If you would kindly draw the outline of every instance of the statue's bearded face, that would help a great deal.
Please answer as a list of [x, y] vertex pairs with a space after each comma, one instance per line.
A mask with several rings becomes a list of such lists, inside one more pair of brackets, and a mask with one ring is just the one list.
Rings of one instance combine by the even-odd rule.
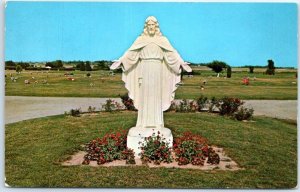
[[150, 36], [154, 36], [156, 31], [156, 26], [155, 22], [154, 22], [150, 20], [147, 24], [147, 29], [148, 33]]

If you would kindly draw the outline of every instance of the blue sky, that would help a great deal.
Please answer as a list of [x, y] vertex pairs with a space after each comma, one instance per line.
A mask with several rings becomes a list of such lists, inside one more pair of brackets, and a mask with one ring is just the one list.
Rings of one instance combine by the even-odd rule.
[[162, 33], [167, 37], [173, 46], [181, 55], [184, 60], [197, 63], [203, 63], [218, 60], [224, 61], [232, 66], [257, 65], [267, 65], [267, 59], [273, 59], [276, 66], [297, 67], [297, 5], [293, 3], [205, 3], [193, 2], [187, 3], [179, 2], [175, 3], [133, 2], [49, 2], [8, 2], [5, 12], [5, 23], [6, 27], [5, 38], [5, 60], [24, 61], [78, 60], [109, 60], [118, 59], [130, 46], [137, 36], [141, 34], [145, 19], [152, 14], [158, 19]]

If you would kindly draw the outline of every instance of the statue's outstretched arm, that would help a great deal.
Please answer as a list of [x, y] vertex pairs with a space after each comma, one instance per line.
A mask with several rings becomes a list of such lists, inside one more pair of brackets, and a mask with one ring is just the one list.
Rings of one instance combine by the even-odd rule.
[[110, 67], [111, 71], [112, 70], [119, 68], [122, 63], [120, 60], [114, 60], [114, 62]]
[[117, 60], [114, 60], [114, 62], [110, 67], [111, 71], [112, 70], [122, 67], [123, 71], [127, 71], [138, 63], [139, 59], [139, 51], [126, 51], [124, 55]]
[[192, 72], [192, 70], [190, 66], [188, 65], [191, 63], [185, 62], [183, 60], [176, 50], [175, 49], [172, 51], [165, 51], [164, 54], [164, 59], [165, 61], [168, 65], [175, 73], [180, 74], [181, 72], [180, 66], [183, 70], [184, 70], [188, 72]]
[[188, 72], [192, 72], [192, 70], [190, 66], [188, 65], [191, 63], [185, 62], [181, 64], [181, 65], [184, 70]]

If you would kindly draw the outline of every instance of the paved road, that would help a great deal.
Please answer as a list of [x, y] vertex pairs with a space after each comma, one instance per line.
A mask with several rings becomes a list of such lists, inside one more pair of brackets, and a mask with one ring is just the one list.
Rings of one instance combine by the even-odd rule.
[[[73, 109], [81, 108], [82, 111], [87, 111], [89, 106], [95, 107], [98, 111], [108, 98], [92, 98], [60, 97], [35, 97], [13, 96], [5, 96], [5, 124], [16, 122], [29, 119], [48, 116], [62, 114], [67, 111], [68, 112]], [[114, 98], [117, 102], [121, 103], [121, 100], [118, 98]]]
[[288, 119], [297, 120], [297, 107], [298, 105], [297, 100], [245, 100], [245, 102], [244, 106], [247, 107], [252, 107], [254, 110], [254, 115], [256, 116], [261, 115], [282, 119]]
[[[98, 111], [102, 105], [109, 98], [80, 98], [52, 97], [34, 97], [12, 96], [5, 96], [5, 124], [16, 122], [29, 119], [47, 116], [62, 114], [66, 111], [70, 111], [71, 109], [80, 108], [86, 112], [89, 106], [95, 107]], [[253, 107], [254, 111], [254, 115], [262, 115], [279, 118], [297, 120], [297, 100], [245, 100], [245, 106], [249, 107]], [[113, 99], [120, 103], [122, 102], [118, 97]]]

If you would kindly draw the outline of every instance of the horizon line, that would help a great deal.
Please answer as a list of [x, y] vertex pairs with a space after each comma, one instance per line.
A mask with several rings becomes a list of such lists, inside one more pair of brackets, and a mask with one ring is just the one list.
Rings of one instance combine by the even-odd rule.
[[[108, 61], [113, 62], [113, 60], [109, 60], [102, 59], [98, 60], [60, 60], [63, 62], [80, 62], [85, 62], [90, 61], [88, 62], [104, 61]], [[56, 61], [61, 59], [55, 59], [57, 60], [45, 61], [19, 61], [9, 60], [5, 60], [5, 64], [7, 61], [11, 61], [17, 63], [23, 62], [32, 63], [40, 63], [51, 62]], [[242, 67], [248, 67], [252, 66], [253, 67], [266, 67], [269, 65], [265, 64], [267, 65], [244, 65], [234, 66], [228, 65], [231, 67], [237, 67], [235, 68]], [[188, 62], [192, 65], [200, 65], [205, 64], [203, 65], [210, 63], [210, 62], [204, 62], [200, 63], [187, 61]], [[276, 67], [276, 62], [275, 64], [275, 68], [288, 68], [298, 69], [298, 67], [290, 66], [278, 66]], [[212, 60], [211, 62], [214, 61], [222, 61], [220, 60]]]

